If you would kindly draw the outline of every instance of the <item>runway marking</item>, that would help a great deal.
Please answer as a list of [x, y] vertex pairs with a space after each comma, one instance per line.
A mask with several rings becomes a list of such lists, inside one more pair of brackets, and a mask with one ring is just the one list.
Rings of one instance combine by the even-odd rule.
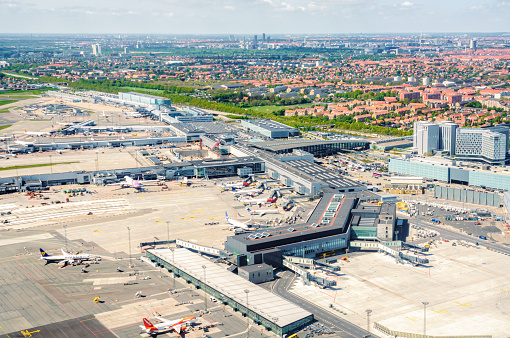
[[501, 289], [500, 290], [507, 293], [510, 293], [510, 291], [505, 290]]
[[[41, 284], [41, 286], [49, 286], [66, 285], [78, 284], [87, 283], [92, 283], [92, 281], [84, 281], [80, 282], [76, 282], [64, 283], [46, 284]], [[22, 263], [21, 265], [23, 265]]]
[[456, 302], [456, 304], [466, 307], [468, 307], [472, 305], [471, 303], [467, 303], [461, 304], [463, 303]]
[[10, 338], [10, 337], [7, 333], [3, 328], [1, 325], [0, 328], [5, 334], [8, 338]]
[[23, 335], [25, 337], [32, 337], [32, 333], [37, 333], [41, 331], [39, 330], [28, 332], [30, 331], [26, 330], [24, 331], [20, 331]]
[[419, 317], [404, 317], [408, 319], [417, 322], [415, 321], [419, 321], [422, 319]]
[[439, 314], [443, 314], [449, 312], [446, 310], [438, 310], [430, 309], [433, 311]]

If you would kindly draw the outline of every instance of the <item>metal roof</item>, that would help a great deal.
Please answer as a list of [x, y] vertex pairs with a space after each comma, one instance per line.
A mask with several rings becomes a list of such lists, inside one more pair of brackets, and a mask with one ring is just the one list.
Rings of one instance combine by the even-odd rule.
[[169, 249], [157, 249], [148, 251], [164, 260], [197, 279], [203, 282], [204, 278], [204, 270], [203, 266], [205, 266], [205, 272], [206, 284], [245, 307], [247, 298], [245, 290], [248, 290], [248, 303], [250, 310], [265, 318], [279, 326], [283, 327], [312, 315], [311, 313], [274, 294], [269, 291], [246, 280], [203, 257], [186, 249], [179, 248], [174, 250], [173, 256]]

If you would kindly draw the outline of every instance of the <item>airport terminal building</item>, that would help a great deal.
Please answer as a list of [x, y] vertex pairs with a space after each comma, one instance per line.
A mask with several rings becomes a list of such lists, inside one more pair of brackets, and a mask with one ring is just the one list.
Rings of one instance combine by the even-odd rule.
[[384, 203], [380, 205], [369, 203], [364, 203], [357, 193], [344, 194], [334, 193], [325, 193], [309, 218], [305, 223], [288, 227], [259, 230], [228, 237], [225, 246], [226, 250], [237, 256], [238, 266], [266, 263], [279, 268], [283, 267], [284, 256], [290, 256], [308, 258], [314, 258], [326, 252], [348, 249], [350, 239], [364, 241], [387, 242], [393, 240], [396, 223], [396, 206], [392, 203]]
[[314, 319], [313, 314], [265, 289], [260, 287], [203, 257], [184, 248], [178, 248], [174, 250], [166, 249], [155, 249], [146, 251], [146, 257], [152, 261], [156, 266], [161, 266], [178, 277], [183, 278], [187, 283], [199, 288], [219, 301], [250, 318], [257, 324], [262, 326], [280, 336], [295, 332], [312, 323]]

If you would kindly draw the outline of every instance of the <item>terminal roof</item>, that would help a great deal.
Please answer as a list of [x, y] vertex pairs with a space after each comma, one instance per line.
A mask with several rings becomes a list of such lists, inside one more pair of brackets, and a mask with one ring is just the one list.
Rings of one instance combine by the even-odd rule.
[[207, 285], [215, 289], [226, 296], [245, 306], [247, 297], [245, 290], [248, 290], [248, 302], [250, 310], [271, 321], [282, 327], [286, 326], [311, 315], [311, 313], [268, 291], [228, 271], [223, 267], [216, 264], [186, 249], [174, 249], [174, 254], [168, 249], [157, 249], [148, 251], [164, 260], [197, 279], [203, 281], [205, 276]]

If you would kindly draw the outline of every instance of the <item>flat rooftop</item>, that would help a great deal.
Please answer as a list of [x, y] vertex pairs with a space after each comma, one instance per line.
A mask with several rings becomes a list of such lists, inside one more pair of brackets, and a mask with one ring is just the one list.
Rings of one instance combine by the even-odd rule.
[[[260, 250], [269, 248], [267, 244], [271, 245], [273, 242], [277, 246], [294, 243], [301, 238], [305, 240], [344, 233], [346, 232], [351, 210], [355, 205], [357, 198], [340, 194], [327, 193], [319, 202], [314, 211], [305, 224], [294, 225], [272, 229], [265, 229], [251, 232], [250, 234], [243, 234], [232, 236], [234, 239], [249, 246], [263, 244], [267, 245], [256, 249]], [[330, 219], [329, 224], [320, 224], [324, 219]], [[329, 234], [324, 234], [328, 232], [332, 232]], [[314, 224], [320, 226], [313, 226]]]
[[362, 185], [352, 180], [348, 179], [336, 174], [331, 171], [326, 169], [321, 166], [311, 162], [304, 160], [297, 160], [293, 161], [287, 161], [284, 163], [296, 169], [309, 175], [326, 184], [331, 188], [341, 188], [358, 187]]
[[272, 131], [281, 131], [285, 130], [292, 131], [297, 131], [297, 128], [291, 127], [284, 124], [267, 119], [256, 119], [252, 120], [244, 121], [246, 122], [264, 129]]
[[353, 142], [370, 143], [370, 141], [365, 139], [343, 139], [341, 140], [296, 140], [274, 141], [269, 141], [253, 143], [252, 145], [256, 146], [256, 147], [272, 151], [277, 151], [297, 148], [310, 146], [323, 145], [328, 145], [346, 143]]
[[148, 94], [144, 94], [135, 92], [122, 92], [118, 94], [120, 94], [125, 93], [123, 94], [135, 95], [137, 96], [149, 98], [161, 100], [170, 100], [170, 99], [163, 97], [156, 96]]
[[250, 310], [275, 323], [280, 327], [284, 327], [288, 325], [312, 315], [311, 313], [276, 295], [267, 290], [252, 283], [228, 271], [223, 267], [218, 265], [203, 257], [186, 249], [180, 248], [174, 250], [174, 254], [168, 249], [146, 250], [149, 252], [171, 264], [202, 282], [204, 279], [204, 265], [205, 269], [206, 284], [220, 292], [226, 296], [245, 306], [247, 297], [245, 290], [249, 290], [248, 297], [248, 303]]

